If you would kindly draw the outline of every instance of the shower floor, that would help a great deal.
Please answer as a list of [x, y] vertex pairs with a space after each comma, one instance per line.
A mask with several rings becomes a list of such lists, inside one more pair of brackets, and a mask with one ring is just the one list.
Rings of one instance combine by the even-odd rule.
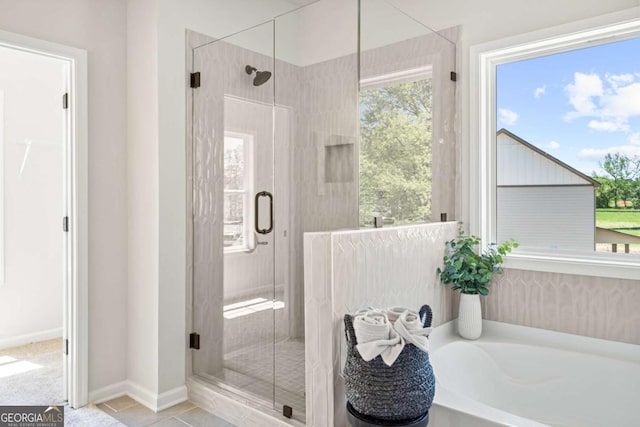
[[241, 348], [225, 355], [223, 371], [214, 375], [215, 379], [236, 389], [255, 395], [264, 400], [271, 401], [275, 392], [275, 407], [279, 412], [284, 404], [293, 408], [293, 418], [304, 421], [305, 413], [305, 382], [304, 341], [287, 339], [275, 343], [275, 388], [273, 383], [274, 377], [274, 362], [271, 354], [265, 355], [265, 345]]

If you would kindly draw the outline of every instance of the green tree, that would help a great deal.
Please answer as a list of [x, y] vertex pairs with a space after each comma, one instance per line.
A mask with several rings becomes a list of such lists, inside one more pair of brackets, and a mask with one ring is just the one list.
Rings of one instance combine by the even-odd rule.
[[432, 119], [431, 100], [432, 94], [431, 79], [361, 91], [360, 203], [360, 220], [363, 224], [375, 214], [393, 218], [396, 223], [404, 223], [426, 221], [431, 217], [431, 159]]
[[600, 177], [594, 174], [593, 178], [602, 185], [596, 189], [596, 208], [604, 208], [615, 207], [616, 197], [615, 188], [611, 179], [607, 177]]
[[612, 178], [613, 193], [615, 197], [616, 205], [618, 201], [630, 201], [634, 196], [635, 183], [640, 177], [640, 157], [631, 158], [621, 153], [608, 153], [605, 157], [603, 162], [600, 162], [600, 167]]
[[634, 209], [636, 209], [640, 208], [640, 178], [638, 178], [630, 184], [630, 195], [629, 199], [631, 202]]

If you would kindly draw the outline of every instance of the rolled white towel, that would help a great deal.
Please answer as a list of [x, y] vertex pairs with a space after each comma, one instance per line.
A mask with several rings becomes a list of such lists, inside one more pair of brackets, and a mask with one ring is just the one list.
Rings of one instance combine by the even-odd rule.
[[[424, 328], [419, 315], [416, 311], [405, 309], [397, 318], [393, 325], [394, 330], [408, 343], [411, 343], [424, 352], [428, 353], [429, 349], [429, 341], [427, 337], [431, 332], [433, 328]], [[388, 311], [393, 310], [394, 314], [398, 312], [396, 306]]]
[[391, 366], [395, 361], [404, 347], [405, 342], [394, 329], [392, 324], [389, 320], [385, 311], [369, 309], [359, 311], [355, 314], [353, 324], [356, 337], [358, 343], [356, 347], [364, 361], [369, 361], [380, 355], [387, 366]]
[[387, 316], [390, 322], [395, 323], [395, 322], [404, 312], [409, 311], [413, 312], [415, 313], [416, 312], [405, 307], [391, 307], [386, 309]]

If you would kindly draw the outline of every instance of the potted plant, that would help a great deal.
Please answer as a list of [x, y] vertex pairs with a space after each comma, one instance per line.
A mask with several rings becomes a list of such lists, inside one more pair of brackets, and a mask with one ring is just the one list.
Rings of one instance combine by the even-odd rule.
[[483, 251], [478, 251], [476, 247], [481, 245], [481, 238], [471, 235], [466, 237], [462, 232], [458, 238], [446, 243], [446, 253], [443, 260], [444, 269], [437, 268], [441, 281], [445, 284], [453, 284], [452, 290], [460, 290], [461, 294], [458, 321], [458, 333], [465, 339], [476, 339], [480, 337], [482, 330], [482, 318], [480, 301], [479, 297], [489, 295], [488, 285], [496, 274], [502, 274], [503, 256], [518, 247], [518, 243], [511, 239], [499, 245], [495, 243], [489, 244]]

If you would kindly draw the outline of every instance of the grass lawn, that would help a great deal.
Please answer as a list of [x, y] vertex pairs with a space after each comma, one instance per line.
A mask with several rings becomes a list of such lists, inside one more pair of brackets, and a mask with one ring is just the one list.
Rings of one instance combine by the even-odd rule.
[[596, 209], [596, 225], [603, 228], [612, 229], [633, 234], [640, 235], [640, 209]]
[[[640, 209], [596, 209], [596, 226], [638, 236], [640, 236]], [[598, 244], [596, 250], [599, 252], [611, 252], [611, 245], [605, 244]], [[640, 254], [640, 245], [630, 245], [630, 252], [633, 254]], [[618, 252], [624, 252], [624, 245], [618, 245]]]

